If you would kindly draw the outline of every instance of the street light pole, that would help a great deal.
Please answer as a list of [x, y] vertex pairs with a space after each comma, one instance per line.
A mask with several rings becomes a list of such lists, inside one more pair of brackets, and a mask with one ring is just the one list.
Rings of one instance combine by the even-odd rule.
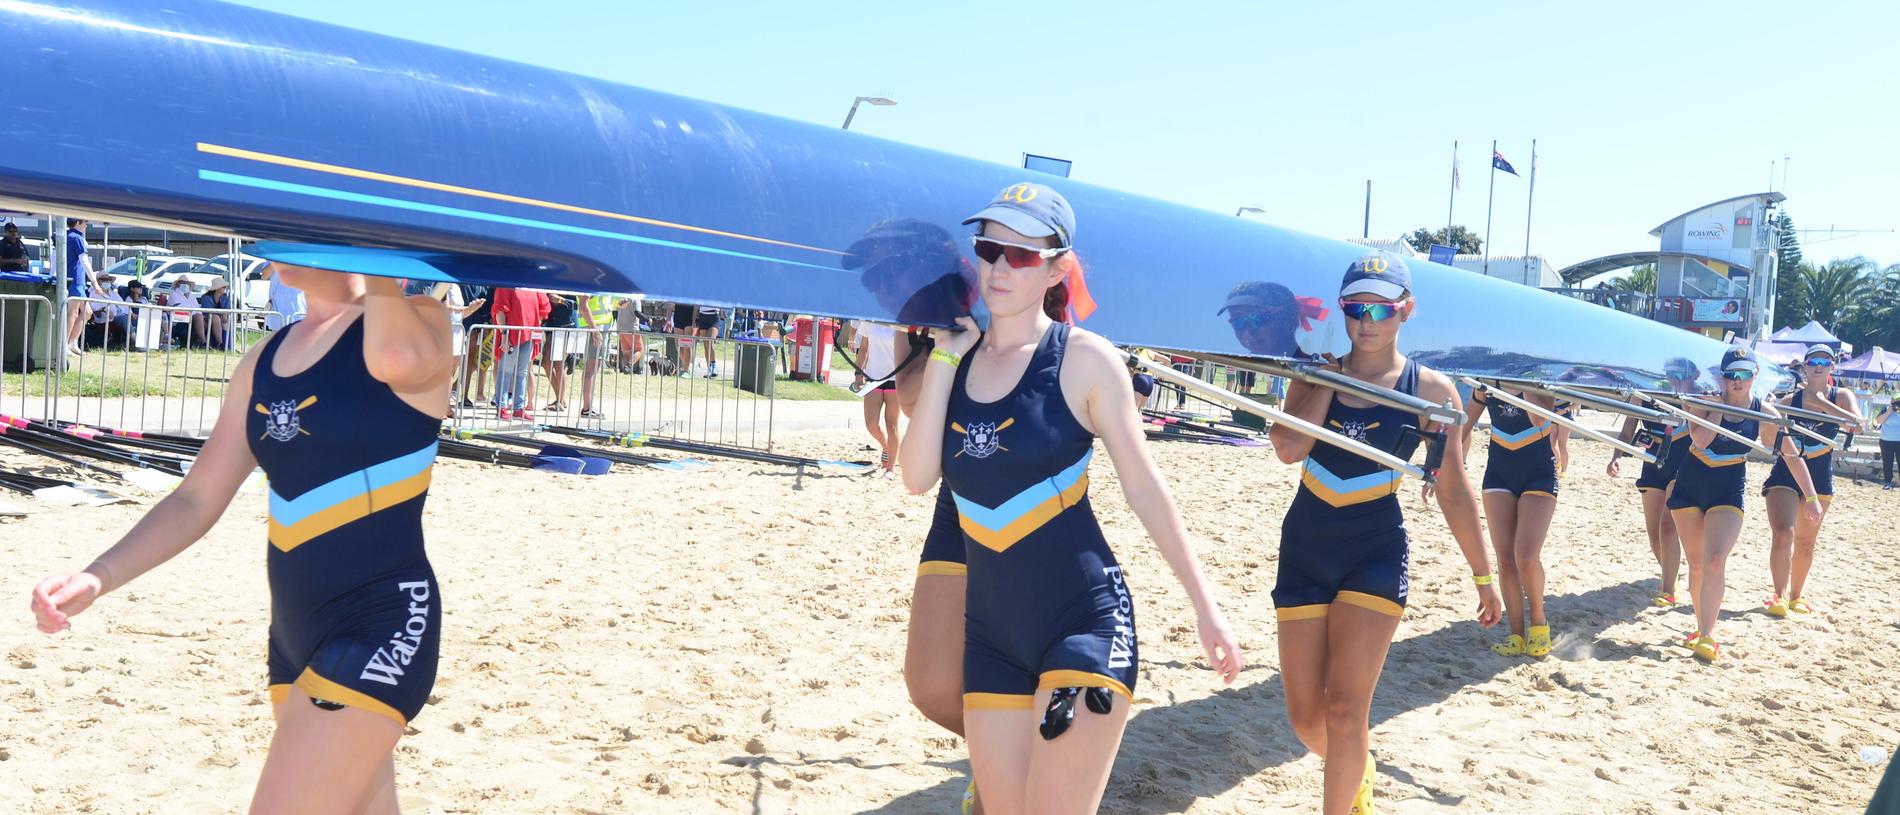
[[858, 96], [854, 100], [841, 129], [848, 130], [860, 105], [867, 102], [876, 106], [892, 106], [897, 104], [895, 100], [885, 97], [876, 97]]

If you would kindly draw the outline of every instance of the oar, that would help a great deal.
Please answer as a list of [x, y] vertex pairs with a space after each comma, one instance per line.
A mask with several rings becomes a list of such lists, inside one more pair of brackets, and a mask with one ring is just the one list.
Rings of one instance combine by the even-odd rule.
[[[613, 462], [603, 457], [587, 456], [570, 447], [552, 446], [495, 432], [486, 432], [467, 430], [455, 430], [453, 438], [465, 440], [479, 435], [491, 442], [535, 449], [537, 462], [541, 459], [571, 459], [581, 462], [577, 473], [587, 475], [601, 475], [611, 470]], [[563, 461], [560, 465], [546, 468], [564, 472], [568, 471], [569, 465]]]
[[683, 471], [689, 468], [681, 463], [662, 458], [614, 451], [597, 450], [581, 451], [575, 448], [561, 445], [550, 445], [509, 435], [500, 431], [458, 429], [453, 432], [453, 437], [459, 439], [483, 438], [500, 443], [537, 449], [541, 455], [570, 457], [599, 460], [610, 464], [615, 462], [648, 467], [670, 471]]
[[1603, 433], [1554, 411], [1543, 408], [1506, 392], [1495, 386], [1470, 377], [1460, 377], [1463, 382], [1474, 389], [1488, 393], [1490, 398], [1495, 398], [1532, 414], [1569, 428], [1587, 438], [1601, 442], [1647, 463], [1654, 464], [1658, 460], [1652, 453]]
[[1391, 453], [1345, 435], [1328, 430], [1280, 410], [1181, 373], [1171, 367], [1122, 351], [1123, 360], [1148, 372], [1156, 377], [1208, 399], [1241, 409], [1320, 441], [1336, 446], [1386, 467], [1431, 482], [1432, 478], [1426, 471]]
[[541, 428], [549, 431], [580, 438], [595, 439], [617, 445], [630, 447], [647, 446], [663, 449], [740, 459], [763, 463], [802, 468], [813, 467], [827, 471], [854, 474], [871, 472], [872, 466], [869, 462], [848, 462], [807, 458], [694, 442], [688, 442], [652, 436], [640, 433], [618, 434], [572, 427], [547, 425]]
[[597, 459], [590, 472], [590, 463], [581, 458], [547, 455], [533, 455], [452, 440], [439, 442], [438, 453], [453, 458], [568, 474], [596, 475], [605, 471], [600, 465], [612, 466], [605, 459]]
[[86, 504], [94, 506], [129, 501], [127, 497], [98, 486], [38, 476], [22, 472], [0, 470], [0, 486], [53, 503], [72, 505]]
[[122, 474], [101, 470], [158, 493], [176, 486], [183, 473], [182, 463], [176, 459], [144, 456], [77, 439], [50, 428], [17, 418], [0, 421], [0, 428], [21, 432], [43, 448], [156, 471], [163, 474], [165, 478], [156, 478], [150, 473], [139, 475], [141, 469]]
[[1732, 431], [1715, 422], [1699, 417], [1666, 402], [1652, 394], [1642, 393], [1643, 397], [1659, 408], [1702, 428], [1711, 430], [1718, 434], [1743, 444], [1749, 448], [1772, 458], [1777, 454], [1761, 444], [1757, 441]]

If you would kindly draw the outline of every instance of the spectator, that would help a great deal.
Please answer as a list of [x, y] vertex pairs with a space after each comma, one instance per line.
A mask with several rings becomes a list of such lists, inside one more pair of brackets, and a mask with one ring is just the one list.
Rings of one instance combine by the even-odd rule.
[[492, 317], [497, 325], [509, 327], [496, 332], [496, 351], [500, 359], [496, 368], [495, 403], [501, 418], [533, 419], [527, 404], [532, 390], [532, 366], [538, 352], [541, 332], [537, 330], [551, 311], [549, 300], [544, 293], [529, 289], [496, 288], [491, 306]]
[[266, 263], [260, 272], [269, 282], [269, 312], [266, 316], [266, 328], [271, 331], [275, 331], [286, 325], [302, 320], [305, 314], [306, 306], [303, 292], [281, 281], [275, 273], [274, 265]]
[[[88, 337], [95, 327], [99, 333], [99, 339], [95, 346], [110, 350], [114, 336], [118, 337], [120, 348], [128, 348], [131, 328], [131, 308], [115, 305], [97, 310], [91, 320], [92, 326], [88, 330]], [[116, 289], [110, 289], [103, 293], [103, 299], [121, 302], [126, 301]]]
[[866, 385], [865, 376], [880, 380], [871, 391], [862, 394], [863, 414], [866, 428], [881, 448], [880, 462], [886, 478], [893, 477], [896, 455], [900, 442], [900, 407], [896, 392], [895, 374], [898, 334], [891, 326], [872, 323], [856, 322], [854, 357], [860, 368], [854, 390]]
[[[720, 325], [725, 321], [721, 308], [700, 305], [695, 316], [692, 332], [693, 336], [706, 337], [705, 350], [707, 367], [705, 378], [717, 378], [716, 342], [721, 332]], [[692, 352], [688, 351], [688, 369], [691, 369], [690, 360]], [[682, 371], [682, 375], [687, 375], [690, 371]]]
[[640, 300], [635, 298], [621, 298], [615, 310], [615, 328], [618, 334], [619, 370], [623, 374], [636, 372], [636, 356], [643, 351], [643, 339], [639, 333], [647, 330], [647, 326], [642, 322], [640, 311]]
[[1875, 422], [1879, 427], [1879, 444], [1882, 461], [1884, 489], [1894, 489], [1894, 477], [1896, 470], [1900, 468], [1900, 398], [1896, 398], [1887, 405], [1884, 411], [1876, 417]]
[[[229, 322], [226, 314], [212, 313], [195, 315], [202, 319], [193, 322], [201, 323], [203, 327], [203, 336], [209, 347], [220, 350], [227, 350]], [[227, 280], [219, 277], [209, 285], [204, 296], [201, 300], [201, 307], [217, 309], [231, 309]]]
[[[65, 286], [69, 298], [83, 298], [97, 291], [98, 287], [92, 268], [84, 233], [87, 223], [84, 219], [68, 219], [66, 236], [67, 262]], [[91, 313], [90, 304], [69, 299], [67, 306], [66, 322], [68, 343], [67, 350], [74, 354], [84, 353], [81, 343], [83, 329]]]
[[0, 239], [0, 271], [17, 272], [29, 272], [30, 266], [26, 254], [26, 247], [21, 239], [16, 225], [9, 221], [3, 227], [4, 234]]
[[480, 288], [449, 283], [437, 283], [430, 292], [430, 296], [443, 302], [450, 314], [452, 355], [455, 361], [456, 374], [451, 384], [449, 416], [453, 418], [460, 402], [459, 407], [473, 407], [472, 403], [460, 395], [469, 376], [468, 345], [468, 334], [465, 325], [467, 316], [474, 311], [486, 307], [485, 296], [477, 296], [472, 302], [466, 299], [469, 290]]
[[493, 290], [487, 287], [459, 285], [464, 301], [470, 305], [470, 311], [464, 316], [463, 324], [466, 331], [471, 332], [469, 342], [471, 346], [465, 366], [472, 360], [475, 368], [473, 376], [464, 370], [464, 380], [474, 382], [474, 398], [471, 403], [465, 387], [461, 403], [463, 408], [473, 408], [476, 403], [487, 402], [486, 386], [497, 355], [494, 329], [480, 327], [494, 324], [492, 309]]
[[[188, 348], [192, 342], [200, 337], [202, 332], [202, 314], [194, 311], [169, 311], [173, 321], [169, 332], [172, 345], [179, 348]], [[174, 309], [198, 309], [199, 304], [191, 284], [181, 278], [176, 281], [167, 295], [163, 295], [164, 304]]]
[[570, 332], [558, 330], [576, 328], [578, 323], [573, 298], [556, 293], [548, 293], [547, 297], [550, 307], [547, 315], [542, 322], [543, 327], [557, 330], [545, 331], [546, 341], [540, 363], [547, 372], [553, 394], [553, 400], [543, 408], [550, 413], [561, 413], [566, 411], [565, 399], [567, 380], [567, 348], [574, 335]]

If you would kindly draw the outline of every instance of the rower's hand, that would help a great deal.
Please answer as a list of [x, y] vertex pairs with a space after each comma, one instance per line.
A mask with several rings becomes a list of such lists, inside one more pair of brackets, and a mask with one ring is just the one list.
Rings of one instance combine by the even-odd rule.
[[1209, 663], [1226, 685], [1232, 683], [1245, 665], [1234, 633], [1224, 616], [1217, 608], [1199, 616], [1197, 623], [1200, 640]]
[[1421, 483], [1420, 502], [1428, 503], [1433, 500], [1436, 492], [1436, 483], [1431, 481], [1425, 481]]
[[1802, 513], [1805, 521], [1812, 525], [1818, 526], [1823, 519], [1825, 511], [1821, 503], [1817, 500], [1812, 500], [1808, 501], [1804, 501]]
[[33, 589], [31, 607], [36, 619], [37, 628], [43, 633], [54, 634], [70, 628], [70, 618], [84, 611], [99, 595], [103, 588], [97, 576], [87, 572], [79, 572], [47, 577]]
[[1609, 462], [1606, 468], [1606, 472], [1611, 478], [1620, 477], [1620, 465], [1618, 459], [1612, 458]]
[[1502, 619], [1502, 601], [1495, 582], [1477, 587], [1479, 595], [1480, 604], [1477, 610], [1478, 621], [1482, 627], [1488, 628], [1497, 624]]
[[960, 357], [966, 355], [979, 341], [981, 332], [975, 320], [971, 317], [966, 316], [957, 318], [956, 323], [962, 331], [954, 331], [946, 329], [933, 329], [933, 336], [936, 346]]

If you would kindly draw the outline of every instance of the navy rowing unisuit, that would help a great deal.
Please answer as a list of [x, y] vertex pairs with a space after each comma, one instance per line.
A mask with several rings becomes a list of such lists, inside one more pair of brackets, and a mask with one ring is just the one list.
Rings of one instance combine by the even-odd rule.
[[1055, 322], [1042, 337], [1023, 376], [1009, 393], [995, 402], [976, 402], [966, 392], [969, 359], [959, 367], [949, 400], [942, 458], [943, 479], [955, 505], [967, 557], [966, 632], [964, 683], [966, 709], [1029, 709], [1037, 690], [1080, 687], [1105, 688], [1131, 698], [1136, 679], [1137, 657], [1132, 602], [1121, 570], [1107, 544], [1089, 503], [1087, 474], [1094, 436], [1081, 425], [1062, 396], [1060, 374], [1071, 328]]
[[246, 424], [249, 447], [268, 477], [270, 514], [267, 568], [272, 600], [268, 669], [273, 701], [283, 702], [294, 685], [322, 705], [356, 706], [405, 724], [421, 710], [433, 685], [438, 661], [441, 598], [424, 546], [421, 520], [435, 457], [440, 420], [416, 410], [368, 372], [364, 358], [362, 318], [352, 323], [323, 357], [303, 372], [279, 377], [272, 368], [284, 338], [310, 324], [293, 324], [274, 335], [259, 355]]

